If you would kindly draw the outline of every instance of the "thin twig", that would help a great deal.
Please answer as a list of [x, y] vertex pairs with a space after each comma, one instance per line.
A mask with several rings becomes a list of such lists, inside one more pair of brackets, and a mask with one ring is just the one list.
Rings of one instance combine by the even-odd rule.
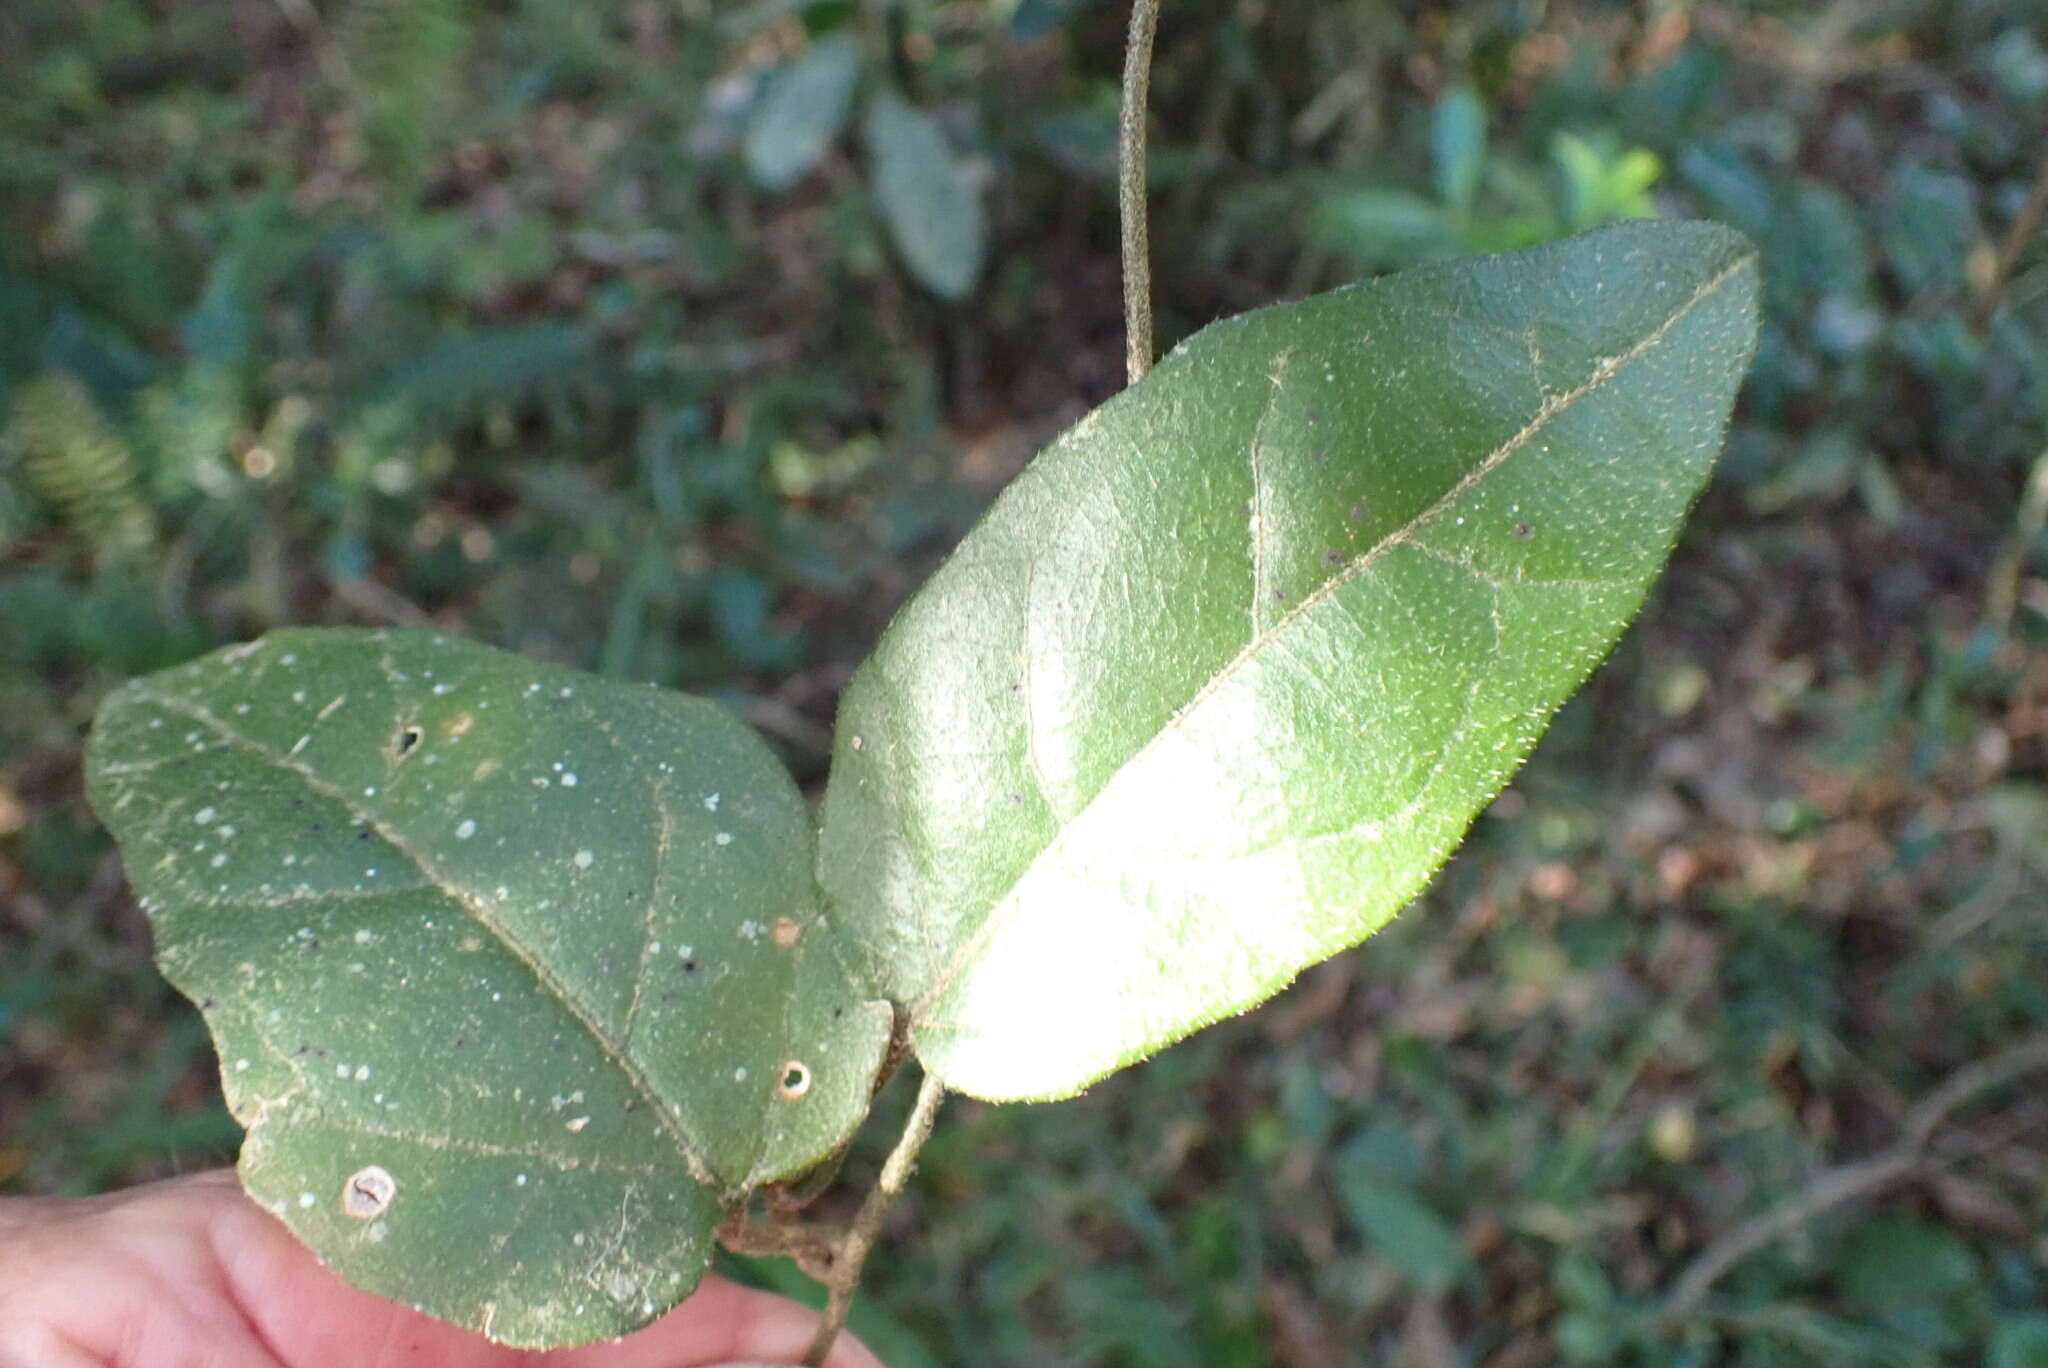
[[835, 1255], [828, 1285], [828, 1300], [824, 1315], [804, 1362], [807, 1368], [822, 1368], [845, 1321], [867, 1257], [881, 1229], [884, 1218], [911, 1173], [918, 1153], [930, 1133], [946, 1089], [935, 1073], [925, 1073], [915, 1103], [898, 1143], [884, 1164], [876, 1187], [869, 1193]]
[[2022, 573], [2035, 540], [2048, 523], [2048, 449], [2037, 457], [2024, 485], [2013, 532], [2007, 539], [1986, 575], [1984, 623], [1999, 633], [2008, 631], [2018, 604]]
[[2027, 243], [2039, 226], [2048, 208], [2048, 156], [2045, 155], [2034, 184], [2010, 226], [1989, 278], [1985, 283], [1970, 322], [1972, 332], [1981, 335], [1987, 330], [2002, 298], [2005, 287]]
[[1929, 1141], [1952, 1113], [1985, 1092], [2035, 1070], [2048, 1068], [2048, 1034], [2028, 1039], [1990, 1058], [1962, 1068], [1909, 1109], [1895, 1144], [1868, 1159], [1823, 1171], [1804, 1189], [1718, 1238], [1684, 1270], [1656, 1314], [1655, 1321], [1668, 1327], [1690, 1313], [1724, 1274], [1742, 1259], [1837, 1205], [1874, 1194], [1922, 1170]]
[[1150, 74], [1160, 0], [1134, 0], [1125, 62], [1119, 128], [1119, 199], [1124, 302], [1127, 330], [1127, 374], [1133, 384], [1151, 368], [1154, 352], [1147, 198], [1147, 134]]

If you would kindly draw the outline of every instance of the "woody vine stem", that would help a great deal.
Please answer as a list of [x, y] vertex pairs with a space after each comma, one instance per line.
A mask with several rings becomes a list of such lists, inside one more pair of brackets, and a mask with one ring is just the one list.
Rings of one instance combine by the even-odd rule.
[[[1136, 383], [1151, 368], [1154, 352], [1147, 208], [1147, 123], [1151, 62], [1161, 0], [1135, 0], [1128, 36], [1119, 127], [1119, 213], [1129, 382]], [[880, 1176], [842, 1239], [829, 1252], [829, 1269], [823, 1277], [829, 1300], [804, 1362], [807, 1368], [822, 1368], [845, 1323], [865, 1262], [891, 1206], [907, 1181], [944, 1098], [945, 1086], [937, 1076], [926, 1072], [902, 1135], [885, 1163]]]
[[1137, 383], [1153, 365], [1154, 349], [1148, 233], [1147, 129], [1151, 62], [1161, 0], [1134, 0], [1128, 37], [1119, 125], [1119, 198], [1124, 305], [1127, 331], [1127, 372], [1130, 383]]

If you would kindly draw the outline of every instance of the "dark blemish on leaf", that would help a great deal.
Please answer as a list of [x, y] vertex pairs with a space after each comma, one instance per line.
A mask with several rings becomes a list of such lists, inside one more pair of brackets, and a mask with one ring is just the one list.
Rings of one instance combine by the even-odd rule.
[[1330, 453], [1327, 448], [1318, 448], [1313, 455], [1313, 462], [1319, 465], [1326, 463], [1329, 457]]
[[1338, 547], [1328, 547], [1324, 554], [1324, 559], [1327, 564], [1334, 567], [1343, 563], [1346, 554]]
[[357, 831], [357, 839], [360, 841], [366, 841], [370, 839], [371, 833], [366, 827]]
[[1516, 539], [1527, 540], [1533, 535], [1533, 529], [1528, 522], [1517, 522], [1511, 532]]
[[1322, 421], [1324, 414], [1323, 406], [1319, 403], [1314, 403], [1306, 407], [1305, 414], [1306, 421], [1311, 424], [1318, 424]]
[[1356, 523], [1362, 521], [1365, 515], [1365, 506], [1361, 503], [1354, 503], [1350, 508], [1347, 515], [1349, 521]]
[[800, 1061], [790, 1060], [783, 1065], [778, 1090], [779, 1095], [788, 1100], [800, 1099], [809, 1091], [812, 1081], [810, 1070]]
[[419, 746], [424, 737], [423, 729], [415, 723], [404, 727], [396, 743], [396, 754], [399, 759], [403, 759]]
[[453, 1041], [453, 1048], [463, 1048], [466, 1044], [466, 1038], [457, 1036]]
[[389, 1172], [380, 1166], [370, 1165], [353, 1174], [344, 1184], [341, 1200], [345, 1213], [355, 1219], [366, 1220], [379, 1215], [388, 1210], [395, 1198], [396, 1184]]
[[687, 958], [682, 963], [682, 968], [685, 973], [696, 973], [698, 965], [694, 958]]
[[1284, 603], [1288, 600], [1284, 591], [1276, 589], [1273, 594], [1273, 598], [1276, 603]]
[[305, 1056], [310, 1051], [310, 1046], [305, 1044], [300, 1044], [296, 1049], [294, 1053], [298, 1056]]
[[209, 996], [201, 999], [199, 1005], [202, 1010], [210, 1010], [216, 1005], [215, 999]]

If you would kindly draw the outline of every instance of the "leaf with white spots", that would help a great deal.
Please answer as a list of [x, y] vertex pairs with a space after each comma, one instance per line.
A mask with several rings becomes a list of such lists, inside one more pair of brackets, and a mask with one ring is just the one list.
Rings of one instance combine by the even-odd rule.
[[813, 894], [810, 815], [766, 746], [723, 710], [703, 700], [603, 680], [424, 632], [286, 631], [135, 682], [108, 698], [87, 756], [92, 801], [116, 836], [152, 921], [163, 971], [205, 1012], [220, 1050], [228, 1104], [249, 1129], [240, 1164], [245, 1186], [353, 1283], [517, 1345], [553, 1345], [623, 1334], [671, 1306], [697, 1283], [722, 1214], [751, 1187], [798, 1173], [837, 1149], [865, 1114], [891, 1026], [890, 1010], [849, 987]]
[[1711, 225], [1648, 222], [1518, 253], [1436, 266], [1231, 319], [1202, 331], [1041, 455], [898, 617], [843, 699], [819, 852], [825, 905], [860, 952], [863, 980], [906, 1011], [915, 1052], [949, 1087], [991, 1099], [1061, 1097], [1209, 1022], [1264, 1000], [1305, 967], [1365, 938], [1416, 893], [1634, 614], [1707, 477], [1755, 338], [1755, 254], [1739, 235]]

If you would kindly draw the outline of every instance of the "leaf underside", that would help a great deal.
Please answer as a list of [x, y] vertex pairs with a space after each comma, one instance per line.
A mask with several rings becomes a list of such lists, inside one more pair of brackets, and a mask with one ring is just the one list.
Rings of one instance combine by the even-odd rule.
[[551, 1345], [623, 1334], [674, 1304], [698, 1282], [724, 1209], [750, 1187], [801, 1171], [839, 1146], [863, 1116], [890, 1029], [890, 1009], [849, 989], [811, 891], [809, 813], [782, 768], [746, 727], [709, 702], [603, 680], [422, 632], [285, 631], [128, 685], [107, 700], [88, 750], [91, 799], [117, 837], [152, 922], [163, 971], [202, 1007], [218, 1044], [229, 1105], [250, 1131], [239, 1163], [245, 1187], [353, 1283], [516, 1345]]
[[1755, 340], [1755, 256], [1739, 234], [1707, 224], [1633, 223], [1519, 253], [1430, 267], [1210, 326], [1035, 460], [892, 625], [843, 700], [820, 841], [820, 885], [870, 990], [907, 1010], [918, 1057], [955, 1089], [990, 1099], [1055, 1098], [1278, 990], [1303, 968], [1367, 937], [1418, 891], [1634, 615], [1708, 474]]

